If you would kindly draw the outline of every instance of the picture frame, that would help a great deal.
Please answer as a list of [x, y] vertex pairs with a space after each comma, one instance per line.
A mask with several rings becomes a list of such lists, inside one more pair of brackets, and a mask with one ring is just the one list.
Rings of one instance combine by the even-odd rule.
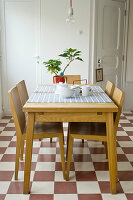
[[96, 69], [96, 82], [104, 81], [103, 80], [103, 68], [100, 68]]

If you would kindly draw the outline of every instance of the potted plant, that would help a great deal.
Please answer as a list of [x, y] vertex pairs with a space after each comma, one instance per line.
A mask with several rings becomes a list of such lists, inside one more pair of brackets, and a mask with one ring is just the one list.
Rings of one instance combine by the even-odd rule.
[[61, 70], [60, 65], [63, 63], [58, 59], [53, 59], [55, 60], [51, 59], [46, 62], [43, 62], [43, 63], [47, 69], [47, 70], [51, 72], [51, 74], [54, 74], [56, 76], [53, 76], [53, 83], [65, 82], [65, 81], [64, 77], [58, 75], [58, 74]]
[[[78, 57], [81, 55], [81, 51], [79, 51], [76, 49], [68, 48], [70, 49], [66, 49], [63, 53], [63, 54], [58, 55], [61, 57], [63, 57], [67, 60], [67, 64], [62, 71], [61, 73], [60, 71], [61, 71], [60, 65], [63, 63], [58, 59], [57, 60], [55, 59], [56, 60], [50, 59], [49, 61], [45, 62], [42, 63], [46, 66], [44, 67], [47, 67], [47, 70], [51, 72], [52, 75], [54, 72], [55, 76], [53, 78], [53, 83], [65, 82], [65, 79], [64, 74], [69, 65], [75, 60], [78, 60], [83, 61], [82, 58]], [[60, 74], [59, 76], [58, 74], [60, 72]]]

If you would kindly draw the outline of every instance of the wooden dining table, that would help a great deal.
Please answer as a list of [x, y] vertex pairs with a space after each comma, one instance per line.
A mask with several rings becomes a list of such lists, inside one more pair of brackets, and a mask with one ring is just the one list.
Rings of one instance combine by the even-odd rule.
[[26, 140], [25, 165], [24, 176], [24, 183], [23, 192], [24, 194], [28, 194], [30, 192], [29, 188], [30, 180], [31, 164], [32, 152], [33, 136], [34, 124], [36, 122], [105, 122], [107, 130], [108, 150], [109, 169], [110, 173], [110, 189], [112, 194], [116, 193], [117, 167], [117, 162], [116, 145], [116, 137], [114, 133], [113, 113], [118, 112], [118, 108], [115, 104], [114, 102], [90, 102], [92, 103], [86, 102], [26, 102], [26, 103], [23, 107], [23, 111], [28, 113], [28, 117], [27, 121]]

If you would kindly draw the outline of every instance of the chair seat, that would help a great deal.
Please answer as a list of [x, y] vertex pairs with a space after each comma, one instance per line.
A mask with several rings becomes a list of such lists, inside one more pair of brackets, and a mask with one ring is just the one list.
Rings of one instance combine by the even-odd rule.
[[[34, 126], [34, 134], [39, 134], [44, 133], [48, 134], [52, 133], [50, 134], [57, 133], [55, 134], [60, 133], [61, 133], [63, 128], [62, 125], [62, 123], [58, 122], [50, 122], [52, 123], [48, 122], [44, 123], [45, 122], [36, 122]], [[24, 135], [26, 132], [26, 127], [23, 132]]]
[[105, 123], [87, 122], [73, 122], [69, 123], [70, 130], [70, 134], [74, 134], [89, 135], [100, 135], [105, 136], [106, 134], [106, 125]]

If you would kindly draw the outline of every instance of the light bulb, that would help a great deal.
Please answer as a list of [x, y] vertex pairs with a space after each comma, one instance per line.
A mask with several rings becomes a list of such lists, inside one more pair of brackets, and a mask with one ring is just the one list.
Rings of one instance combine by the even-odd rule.
[[73, 8], [71, 6], [68, 11], [68, 19], [67, 17], [66, 22], [70, 22], [74, 23], [75, 21], [75, 20], [73, 16]]

